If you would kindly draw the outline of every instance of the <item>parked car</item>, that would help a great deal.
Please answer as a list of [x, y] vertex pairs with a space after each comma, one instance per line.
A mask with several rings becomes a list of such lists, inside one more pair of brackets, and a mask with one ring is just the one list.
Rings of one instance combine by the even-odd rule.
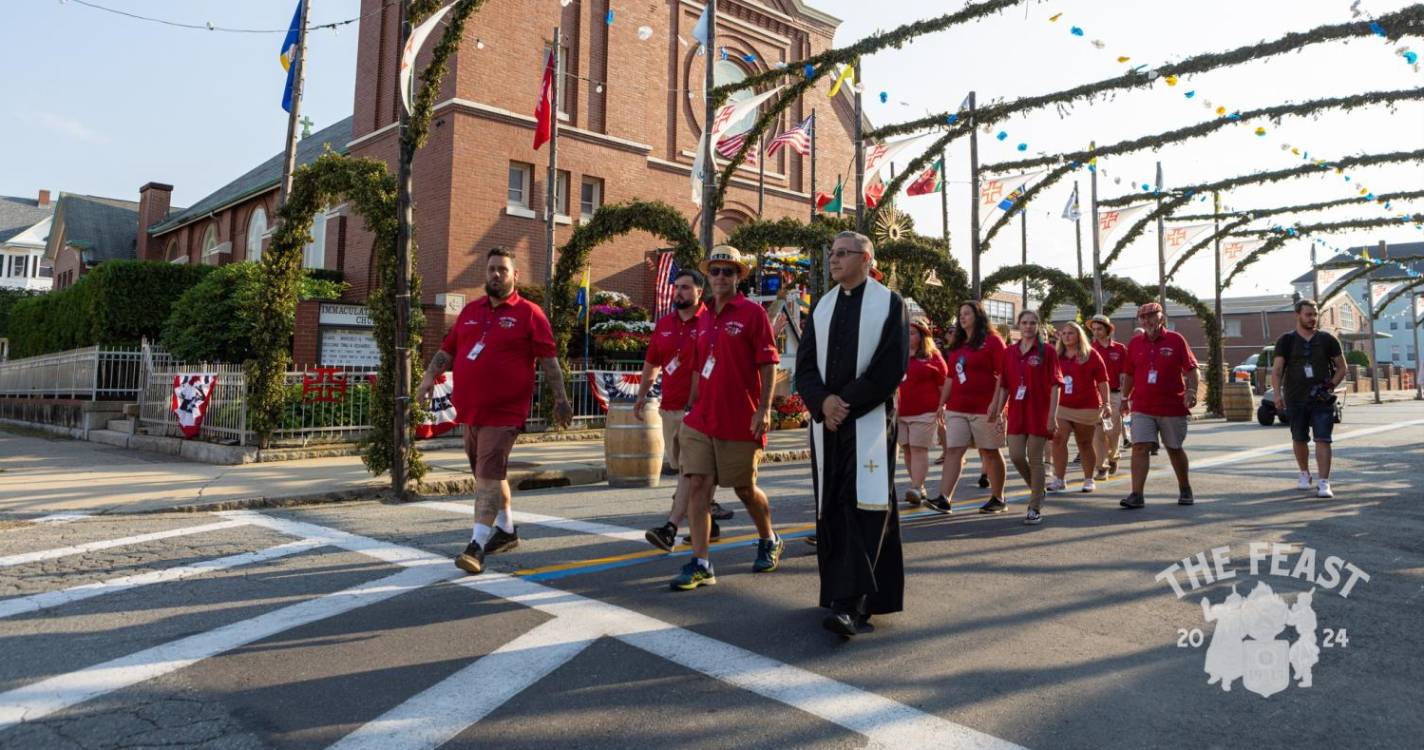
[[1253, 382], [1254, 375], [1261, 357], [1261, 353], [1256, 353], [1251, 355], [1243, 362], [1234, 367], [1231, 372], [1231, 382]]
[[[1257, 411], [1257, 419], [1259, 424], [1263, 426], [1270, 426], [1275, 420], [1283, 425], [1288, 423], [1288, 415], [1278, 412], [1275, 406], [1275, 396], [1273, 388], [1268, 388], [1265, 394], [1261, 399]], [[1342, 423], [1346, 402], [1346, 390], [1343, 382], [1335, 391], [1336, 399], [1334, 405], [1334, 423]]]

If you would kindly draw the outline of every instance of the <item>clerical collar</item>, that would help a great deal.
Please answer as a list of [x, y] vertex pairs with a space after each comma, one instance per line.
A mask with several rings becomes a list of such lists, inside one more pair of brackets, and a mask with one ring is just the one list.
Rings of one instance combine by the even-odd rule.
[[853, 288], [846, 288], [842, 287], [842, 293], [846, 296], [854, 296], [859, 294], [864, 290], [868, 276], [867, 279], [862, 281], [859, 285]]

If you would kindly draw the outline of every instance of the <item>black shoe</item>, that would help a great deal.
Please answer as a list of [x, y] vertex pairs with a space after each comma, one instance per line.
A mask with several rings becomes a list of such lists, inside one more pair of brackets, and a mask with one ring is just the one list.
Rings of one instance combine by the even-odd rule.
[[[714, 520], [711, 524], [711, 528], [709, 538], [709, 542], [717, 542], [720, 538], [720, 527]], [[683, 536], [684, 543], [691, 544], [690, 532], [689, 534]]]
[[804, 538], [805, 543], [813, 547], [817, 546], [818, 541], [816, 535], [810, 535]]
[[1007, 511], [1007, 506], [1004, 501], [997, 497], [991, 497], [989, 501], [984, 504], [978, 511], [984, 514], [1001, 513]]
[[460, 555], [455, 559], [455, 565], [470, 574], [477, 575], [482, 573], [485, 555], [485, 551], [475, 542], [471, 541]]
[[645, 534], [645, 539], [652, 545], [664, 551], [671, 551], [676, 544], [677, 540], [677, 527], [669, 521], [663, 525], [649, 530]]
[[516, 526], [511, 534], [504, 531], [500, 527], [495, 527], [493, 534], [484, 546], [486, 556], [508, 551], [517, 547], [519, 543]]
[[1146, 506], [1142, 495], [1135, 493], [1131, 493], [1120, 501], [1120, 506], [1127, 509], [1140, 509]]
[[934, 511], [947, 515], [953, 514], [950, 501], [943, 494], [933, 499], [925, 501], [924, 505]]
[[981, 473], [977, 481], [977, 486], [980, 488], [990, 488], [990, 483], [987, 474]]
[[1110, 460], [1107, 467], [1108, 474], [1112, 475], [1116, 475], [1118, 472], [1118, 460]]
[[823, 627], [839, 636], [844, 640], [848, 640], [855, 636], [858, 631], [855, 620], [850, 613], [836, 612], [823, 619]]
[[1189, 506], [1194, 504], [1193, 492], [1189, 486], [1180, 489], [1178, 504], [1184, 506]]
[[715, 501], [711, 503], [710, 514], [713, 519], [718, 521], [725, 520], [731, 520], [734, 516], [734, 511], [723, 508], [720, 504]]

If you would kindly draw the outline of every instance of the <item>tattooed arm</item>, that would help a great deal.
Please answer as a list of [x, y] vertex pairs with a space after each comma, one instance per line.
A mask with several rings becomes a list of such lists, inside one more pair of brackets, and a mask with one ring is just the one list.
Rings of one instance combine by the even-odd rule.
[[439, 376], [449, 370], [453, 361], [451, 356], [441, 349], [435, 354], [427, 368], [415, 395], [418, 403], [424, 404], [428, 400], [435, 381]]

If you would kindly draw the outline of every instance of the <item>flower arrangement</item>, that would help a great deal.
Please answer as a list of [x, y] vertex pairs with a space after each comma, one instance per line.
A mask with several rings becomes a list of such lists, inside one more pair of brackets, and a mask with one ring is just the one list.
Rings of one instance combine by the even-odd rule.
[[650, 333], [621, 330], [612, 330], [607, 332], [594, 334], [594, 342], [598, 350], [606, 354], [636, 354], [641, 355], [647, 348], [650, 338]]
[[793, 429], [807, 426], [809, 422], [809, 413], [801, 397], [797, 393], [786, 396], [777, 396], [772, 400], [773, 424], [776, 429]]
[[633, 321], [619, 320], [606, 320], [591, 326], [590, 331], [595, 334], [611, 333], [617, 331], [649, 334], [654, 330], [655, 324], [650, 321], [637, 320]]

